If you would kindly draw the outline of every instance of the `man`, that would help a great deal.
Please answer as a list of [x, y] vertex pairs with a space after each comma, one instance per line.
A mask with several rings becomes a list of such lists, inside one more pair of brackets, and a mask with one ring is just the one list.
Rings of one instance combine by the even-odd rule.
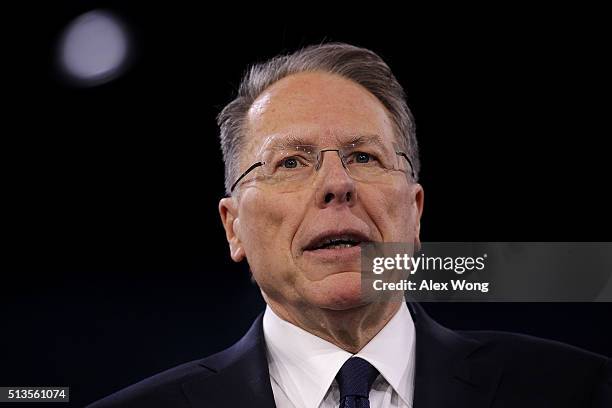
[[419, 162], [413, 120], [402, 89], [386, 64], [374, 52], [345, 44], [328, 44], [313, 46], [253, 67], [244, 78], [237, 97], [219, 115], [228, 196], [220, 201], [219, 209], [233, 261], [247, 261], [268, 307], [239, 342], [218, 354], [168, 370], [97, 402], [91, 407], [414, 407], [560, 407], [589, 406], [610, 407], [610, 362], [604, 357], [556, 343], [518, 335], [489, 332], [455, 332], [442, 327], [430, 319], [418, 305], [399, 302], [368, 302], [361, 294], [360, 244], [366, 242], [407, 242], [419, 246], [420, 219], [423, 209], [423, 188], [418, 184]]

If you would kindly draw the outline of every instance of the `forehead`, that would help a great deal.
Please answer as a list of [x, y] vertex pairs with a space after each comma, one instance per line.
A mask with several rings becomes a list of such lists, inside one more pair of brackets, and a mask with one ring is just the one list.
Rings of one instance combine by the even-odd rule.
[[[330, 147], [365, 146], [363, 145], [374, 146], [384, 150], [390, 146], [379, 135], [373, 134], [335, 134], [328, 137], [321, 138], [319, 134], [306, 131], [302, 133], [274, 134], [267, 137], [261, 145], [261, 150], [272, 148], [284, 148], [300, 146]], [[323, 139], [330, 142], [323, 145], [318, 142]]]
[[295, 74], [285, 78], [272, 85], [258, 97], [249, 110], [247, 117], [247, 142], [243, 157], [249, 157], [271, 139], [298, 138], [315, 145], [326, 145], [345, 144], [357, 136], [375, 135], [383, 141], [391, 142], [393, 138], [392, 126], [388, 112], [379, 100], [362, 86], [352, 81], [333, 74], [317, 72]]

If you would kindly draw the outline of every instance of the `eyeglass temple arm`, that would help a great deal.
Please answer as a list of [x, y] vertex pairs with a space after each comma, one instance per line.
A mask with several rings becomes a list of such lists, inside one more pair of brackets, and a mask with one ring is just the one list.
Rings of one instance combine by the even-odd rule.
[[410, 166], [411, 171], [411, 175], [413, 179], [415, 179], [414, 168], [410, 159], [406, 154], [406, 153], [399, 151], [397, 151], [396, 154], [399, 155], [403, 156], [408, 162]]
[[233, 184], [230, 189], [230, 193], [233, 192], [233, 191], [239, 182], [250, 172], [254, 169], [265, 164], [262, 162], [256, 162], [247, 169]]

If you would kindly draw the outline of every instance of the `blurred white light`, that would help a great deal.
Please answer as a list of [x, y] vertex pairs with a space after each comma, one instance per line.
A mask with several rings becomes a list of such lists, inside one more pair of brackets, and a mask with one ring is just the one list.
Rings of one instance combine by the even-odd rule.
[[94, 10], [80, 16], [70, 23], [62, 35], [58, 48], [60, 65], [64, 73], [77, 84], [86, 86], [97, 85], [107, 82], [115, 78], [122, 72], [126, 65], [130, 48], [127, 30], [119, 20], [109, 12], [100, 10]]

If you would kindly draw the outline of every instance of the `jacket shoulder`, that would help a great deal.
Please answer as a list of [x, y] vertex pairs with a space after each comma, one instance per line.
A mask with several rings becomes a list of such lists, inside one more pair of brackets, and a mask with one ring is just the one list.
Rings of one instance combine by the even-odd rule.
[[133, 407], [167, 407], [171, 406], [175, 407], [188, 406], [188, 402], [180, 384], [196, 376], [206, 377], [215, 373], [211, 369], [207, 368], [202, 363], [207, 359], [199, 359], [179, 365], [154, 375], [127, 387], [89, 405], [88, 408], [124, 407], [128, 408]]
[[461, 331], [460, 333], [481, 343], [481, 347], [475, 351], [472, 357], [476, 360], [494, 362], [503, 367], [503, 379], [498, 390], [506, 395], [538, 395], [540, 399], [544, 395], [559, 395], [564, 392], [570, 399], [578, 401], [588, 401], [596, 407], [607, 405], [599, 405], [595, 401], [608, 401], [611, 396], [612, 374], [612, 364], [609, 358], [580, 348], [559, 342], [520, 334], [490, 331]]
[[[255, 321], [249, 330], [239, 341], [228, 348], [204, 358], [185, 363], [157, 374], [132, 385], [91, 404], [87, 408], [113, 408], [117, 407], [134, 408], [138, 407], [155, 408], [172, 408], [191, 407], [191, 398], [196, 398], [199, 406], [208, 406], [208, 398], [201, 395], [202, 387], [215, 387], [214, 392], [222, 391], [223, 387], [227, 387], [228, 383], [219, 382], [217, 373], [226, 372], [228, 367], [234, 367], [234, 371], [229, 370], [230, 375], [224, 377], [226, 381], [232, 381], [244, 374], [243, 365], [247, 371], [252, 365], [259, 366], [265, 365], [266, 373], [267, 369], [265, 353], [263, 346], [262, 312]], [[214, 378], [218, 379], [216, 383], [210, 383]]]
[[484, 349], [492, 353], [497, 353], [515, 360], [520, 360], [524, 359], [536, 361], [541, 363], [544, 360], [550, 360], [551, 363], [556, 362], [563, 364], [582, 364], [599, 366], [607, 361], [607, 357], [561, 342], [545, 339], [523, 334], [498, 331], [457, 331], [457, 332], [482, 344]]

